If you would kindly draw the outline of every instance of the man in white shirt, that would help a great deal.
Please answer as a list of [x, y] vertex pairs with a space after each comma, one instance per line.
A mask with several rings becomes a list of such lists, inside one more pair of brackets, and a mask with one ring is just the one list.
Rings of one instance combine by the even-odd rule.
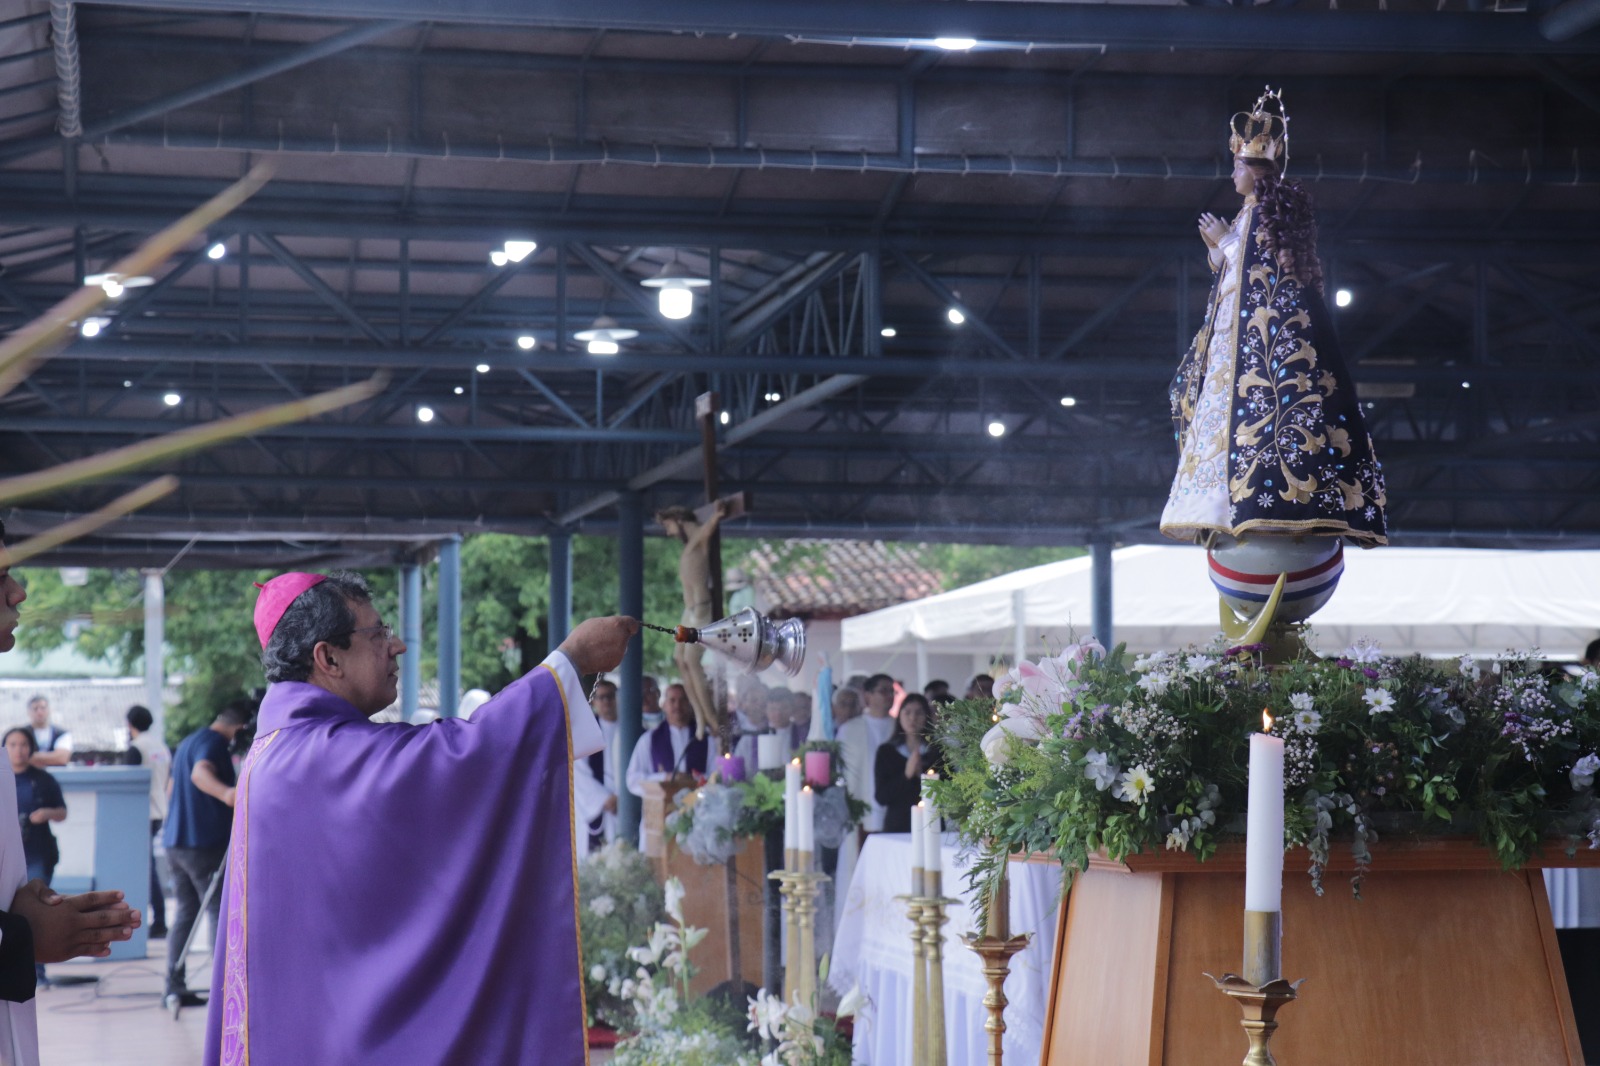
[[150, 921], [149, 938], [162, 939], [166, 934], [165, 902], [161, 879], [153, 848], [154, 836], [161, 831], [167, 812], [171, 756], [170, 751], [159, 736], [152, 732], [153, 716], [147, 708], [135, 704], [127, 711], [126, 720], [130, 736], [130, 749], [127, 755], [128, 764], [146, 766], [150, 772], [149, 810], [151, 832], [150, 899], [149, 909]]
[[590, 697], [590, 704], [599, 725], [604, 742], [602, 749], [573, 762], [574, 808], [575, 819], [574, 836], [580, 854], [592, 853], [615, 838], [617, 803], [617, 686], [609, 680], [602, 679], [595, 682]]
[[871, 808], [861, 826], [868, 832], [881, 831], [884, 809], [876, 801], [874, 771], [877, 749], [893, 735], [895, 722], [890, 713], [895, 701], [895, 682], [888, 674], [875, 674], [867, 680], [864, 692], [864, 714], [837, 727], [836, 740], [841, 744], [845, 767], [845, 781], [848, 792], [857, 799], [869, 804]]
[[641, 736], [632, 753], [626, 773], [626, 783], [630, 792], [642, 798], [644, 782], [665, 781], [677, 775], [693, 774], [706, 775], [707, 769], [708, 740], [694, 738], [693, 713], [685, 687], [675, 683], [667, 687], [662, 702], [665, 721], [655, 729]]
[[[709, 737], [694, 738], [694, 715], [685, 686], [676, 683], [668, 686], [661, 701], [665, 719], [661, 725], [641, 736], [632, 753], [626, 772], [626, 784], [630, 792], [643, 799], [645, 782], [669, 780], [675, 776], [697, 774], [703, 778], [708, 773]], [[645, 825], [641, 821], [638, 845], [643, 852], [645, 841]]]
[[50, 709], [48, 699], [42, 695], [35, 695], [28, 703], [28, 714], [38, 749], [31, 759], [31, 765], [40, 768], [67, 766], [74, 745], [70, 732], [56, 728], [50, 722]]

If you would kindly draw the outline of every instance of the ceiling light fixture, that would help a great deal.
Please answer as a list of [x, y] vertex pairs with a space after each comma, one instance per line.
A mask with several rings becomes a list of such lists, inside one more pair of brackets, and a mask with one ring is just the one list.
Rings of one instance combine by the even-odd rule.
[[534, 336], [527, 334], [517, 336], [516, 343], [519, 348], [526, 351], [534, 348], [537, 342]]
[[642, 287], [658, 289], [658, 308], [663, 317], [673, 320], [681, 320], [689, 317], [693, 313], [694, 289], [710, 286], [710, 279], [692, 276], [674, 254], [674, 258], [662, 266], [654, 276], [640, 282]]
[[894, 327], [890, 326], [888, 327], [883, 327], [880, 331], [880, 336], [884, 338], [893, 338], [897, 336], [897, 331]]
[[454, 387], [453, 392], [454, 394], [459, 396], [464, 394], [464, 387], [459, 385]]
[[988, 422], [987, 431], [991, 437], [998, 438], [1004, 436], [1007, 430], [1005, 425], [1002, 421], [996, 420]]
[[182, 398], [180, 394], [176, 392], [167, 392], [163, 397], [163, 401], [166, 406], [173, 407], [177, 406], [182, 402]]
[[223, 242], [219, 241], [214, 243], [208, 248], [206, 253], [207, 257], [213, 260], [221, 260], [226, 256], [227, 252], [226, 246]]
[[148, 286], [154, 283], [154, 278], [141, 275], [127, 276], [110, 272], [86, 275], [82, 281], [85, 286], [102, 288], [108, 297], [115, 299], [120, 297], [126, 289]]
[[502, 248], [491, 251], [489, 258], [492, 264], [497, 267], [502, 267], [510, 263], [519, 263], [523, 261], [537, 249], [537, 241], [521, 239], [506, 240]]
[[487, 374], [491, 369], [488, 363], [478, 363], [475, 368], [476, 372], [480, 374]]
[[952, 307], [947, 310], [946, 315], [947, 319], [952, 325], [959, 326], [965, 323], [966, 317], [962, 311], [956, 307]]
[[93, 338], [99, 335], [105, 327], [111, 323], [111, 318], [97, 316], [84, 319], [80, 324], [80, 334], [85, 338]]
[[1060, 398], [1060, 405], [1068, 408], [1076, 406], [1077, 402], [1075, 397], [1068, 395]]
[[575, 332], [574, 339], [587, 344], [588, 353], [594, 355], [616, 355], [620, 350], [620, 342], [632, 339], [638, 336], [637, 330], [619, 326], [618, 322], [610, 316], [602, 315], [595, 320], [590, 329]]
[[961, 37], [938, 37], [933, 40], [933, 44], [937, 47], [949, 51], [967, 51], [975, 47], [977, 43], [976, 39]]
[[726, 425], [730, 423], [731, 419], [731, 414], [726, 410], [720, 411], [719, 420], [722, 425]]
[[1336, 306], [1341, 308], [1349, 306], [1353, 300], [1353, 294], [1350, 289], [1340, 288], [1335, 292], [1335, 302]]
[[781, 393], [774, 391], [764, 393], [764, 400], [769, 403], [776, 403], [781, 402], [782, 398]]
[[420, 422], [425, 423], [429, 423], [433, 421], [435, 417], [435, 412], [432, 407], [425, 405], [418, 405], [416, 409], [416, 419]]

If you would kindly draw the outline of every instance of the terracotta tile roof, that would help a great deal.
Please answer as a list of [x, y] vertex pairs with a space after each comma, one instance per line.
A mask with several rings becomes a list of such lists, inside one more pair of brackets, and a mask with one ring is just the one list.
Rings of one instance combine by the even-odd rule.
[[741, 564], [753, 583], [758, 601], [771, 617], [844, 618], [943, 592], [940, 575], [923, 565], [914, 548], [875, 541], [792, 540], [781, 547], [766, 543], [751, 553]]

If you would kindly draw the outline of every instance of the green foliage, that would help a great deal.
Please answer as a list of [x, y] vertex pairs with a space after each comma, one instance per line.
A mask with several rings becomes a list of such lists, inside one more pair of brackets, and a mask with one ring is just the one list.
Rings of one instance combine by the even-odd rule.
[[1385, 657], [1361, 644], [1337, 660], [1304, 659], [1269, 668], [1249, 648], [1150, 656], [1131, 662], [1123, 651], [1073, 646], [1057, 658], [1023, 665], [999, 705], [978, 700], [952, 705], [940, 712], [941, 737], [952, 774], [930, 787], [938, 806], [983, 853], [973, 873], [974, 887], [992, 887], [1009, 853], [1052, 853], [1072, 874], [1099, 851], [1114, 858], [1165, 848], [1189, 851], [1204, 862], [1224, 839], [1241, 833], [1246, 802], [1248, 744], [1267, 708], [1285, 745], [1286, 839], [1306, 848], [1317, 889], [1333, 835], [1348, 835], [1359, 882], [1378, 834], [1474, 834], [1509, 867], [1525, 862], [1542, 841], [1564, 839], [1571, 846], [1600, 846], [1600, 805], [1592, 785], [1600, 764], [1600, 677], [1591, 671], [1576, 679], [1550, 676], [1523, 656], [1510, 655], [1482, 673], [1472, 665]]
[[941, 575], [943, 587], [946, 591], [1019, 570], [1084, 555], [1086, 550], [1080, 547], [1021, 547], [1002, 545], [942, 544], [920, 544], [911, 548], [926, 566]]

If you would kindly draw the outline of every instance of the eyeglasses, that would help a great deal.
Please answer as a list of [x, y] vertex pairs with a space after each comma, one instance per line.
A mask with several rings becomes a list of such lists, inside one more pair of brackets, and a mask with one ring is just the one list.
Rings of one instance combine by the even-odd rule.
[[382, 642], [386, 644], [393, 641], [395, 637], [394, 631], [389, 625], [383, 624], [378, 625], [358, 628], [351, 631], [352, 636], [359, 634], [371, 632], [375, 632], [381, 635]]

